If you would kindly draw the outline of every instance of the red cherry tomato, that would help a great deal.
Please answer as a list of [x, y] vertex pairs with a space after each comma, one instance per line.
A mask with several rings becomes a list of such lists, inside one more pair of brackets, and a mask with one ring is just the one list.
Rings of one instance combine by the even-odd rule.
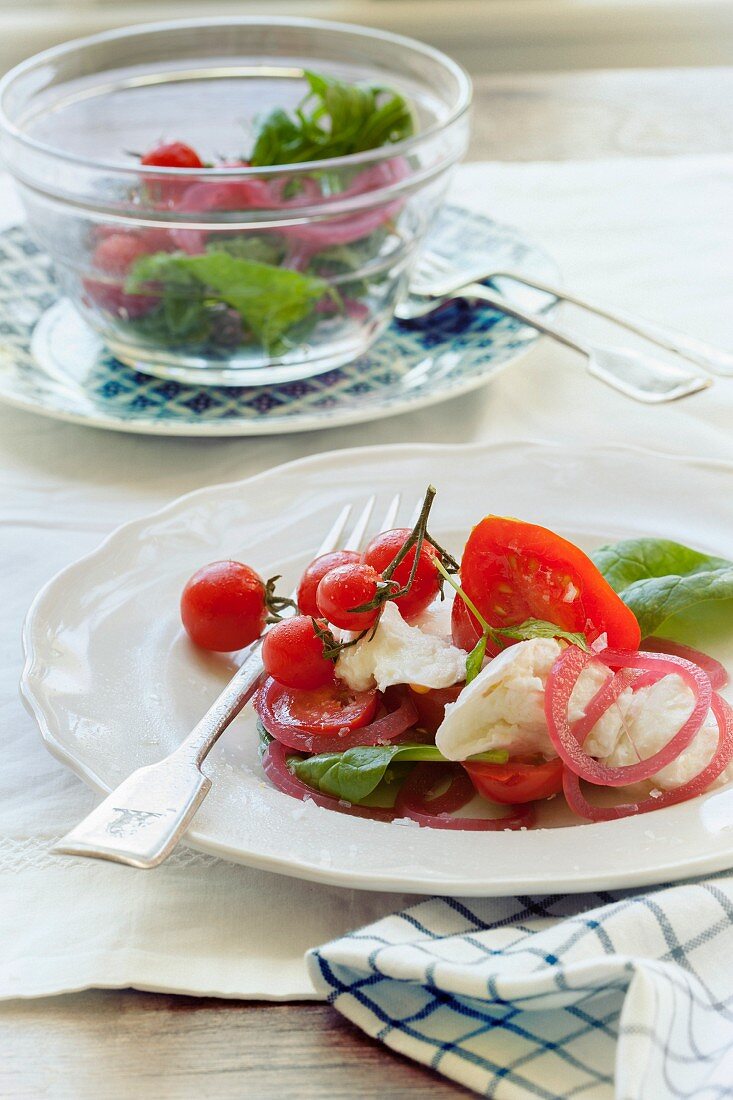
[[106, 273], [117, 275], [123, 275], [127, 274], [135, 262], [150, 251], [146, 244], [136, 236], [117, 232], [109, 235], [99, 242], [94, 251], [91, 261], [93, 267]]
[[329, 571], [319, 583], [316, 596], [319, 612], [332, 624], [343, 629], [359, 632], [370, 628], [377, 620], [379, 613], [378, 609], [359, 612], [351, 610], [374, 599], [377, 593], [377, 585], [381, 579], [380, 574], [369, 565], [360, 562], [344, 564]]
[[[416, 572], [410, 592], [395, 601], [403, 617], [408, 620], [413, 619], [429, 606], [439, 591], [439, 574], [434, 563], [437, 553], [430, 543], [423, 542]], [[377, 535], [369, 544], [364, 553], [364, 561], [381, 574], [396, 556], [411, 533], [409, 529], [395, 529]], [[407, 583], [415, 556], [415, 548], [412, 548], [391, 576], [401, 587]]]
[[353, 692], [345, 685], [337, 681], [313, 690], [296, 690], [266, 680], [267, 690], [266, 708], [269, 716], [280, 726], [292, 727], [299, 733], [334, 737], [338, 749], [338, 737], [368, 725], [375, 716], [380, 697], [375, 690]]
[[265, 669], [272, 678], [286, 687], [310, 691], [333, 683], [335, 679], [334, 663], [323, 656], [323, 646], [315, 631], [312, 618], [300, 615], [282, 621], [274, 625], [265, 636], [262, 647], [262, 658]]
[[248, 566], [234, 561], [219, 561], [207, 565], [197, 571], [186, 584], [181, 597], [181, 616], [184, 627], [193, 642], [204, 649], [221, 652], [230, 652], [247, 646], [261, 635], [267, 615], [265, 584], [260, 576]]
[[466, 545], [461, 564], [461, 586], [491, 626], [515, 625], [533, 617], [549, 621], [564, 630], [583, 633], [590, 643], [606, 632], [610, 648], [637, 650], [640, 642], [640, 629], [635, 616], [614, 591], [590, 559], [577, 547], [553, 532], [542, 527], [511, 518], [488, 516], [473, 529]]
[[135, 262], [150, 251], [145, 242], [132, 234], [114, 233], [104, 238], [97, 244], [91, 259], [91, 266], [115, 279], [85, 278], [83, 284], [88, 297], [92, 302], [111, 313], [126, 315], [135, 318], [143, 316], [157, 306], [159, 300], [156, 296], [147, 294], [127, 294], [124, 289], [124, 279]]
[[163, 143], [154, 148], [141, 158], [141, 164], [148, 166], [189, 169], [199, 169], [204, 167], [203, 162], [195, 151], [187, 144], [180, 142]]
[[505, 804], [518, 804], [548, 798], [562, 790], [563, 767], [560, 758], [540, 763], [526, 763], [510, 760], [504, 765], [475, 762], [464, 762], [464, 766], [479, 794], [494, 802]]
[[339, 550], [321, 555], [312, 561], [306, 568], [298, 585], [296, 601], [301, 614], [316, 617], [320, 616], [316, 601], [316, 593], [319, 583], [330, 570], [342, 565], [362, 561], [361, 554], [355, 551]]
[[410, 696], [418, 712], [418, 726], [427, 732], [434, 735], [444, 719], [446, 704], [455, 702], [465, 685], [461, 683], [450, 687], [425, 691], [417, 691], [411, 687]]

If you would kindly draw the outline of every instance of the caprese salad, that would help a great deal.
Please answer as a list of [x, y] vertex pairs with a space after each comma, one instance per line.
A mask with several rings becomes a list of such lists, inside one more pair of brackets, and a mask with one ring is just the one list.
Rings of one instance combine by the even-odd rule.
[[474, 830], [522, 829], [534, 825], [538, 803], [561, 795], [578, 818], [598, 822], [654, 810], [694, 797], [733, 778], [733, 709], [719, 693], [728, 681], [726, 670], [711, 656], [656, 635], [671, 616], [704, 601], [733, 598], [733, 563], [663, 539], [634, 539], [603, 547], [590, 557], [560, 535], [528, 521], [488, 515], [473, 527], [459, 562], [432, 537], [427, 524], [435, 490], [429, 489], [416, 527], [382, 532], [360, 553], [337, 551], [314, 559], [303, 572], [294, 602], [275, 595], [275, 579], [265, 583], [249, 566], [231, 561], [211, 563], [191, 577], [180, 602], [183, 623], [193, 643], [215, 651], [240, 650], [261, 636], [265, 676], [255, 696], [264, 773], [279, 791], [336, 811], [386, 821], [405, 819], [432, 828]]

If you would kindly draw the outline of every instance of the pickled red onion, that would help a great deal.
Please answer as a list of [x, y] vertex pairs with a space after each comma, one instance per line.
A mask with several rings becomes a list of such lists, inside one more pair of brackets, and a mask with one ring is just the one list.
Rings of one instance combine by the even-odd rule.
[[268, 746], [262, 760], [262, 766], [265, 773], [277, 789], [284, 793], [302, 801], [311, 801], [322, 807], [343, 813], [388, 822], [395, 818], [394, 810], [355, 805], [317, 791], [298, 779], [290, 770], [287, 764], [287, 752], [285, 746], [274, 739]]
[[566, 766], [563, 775], [563, 789], [568, 806], [579, 816], [595, 822], [608, 821], [673, 805], [700, 795], [718, 778], [733, 758], [733, 710], [729, 704], [714, 692], [710, 705], [718, 723], [719, 736], [716, 751], [711, 760], [701, 772], [691, 780], [675, 789], [648, 796], [641, 801], [608, 807], [597, 806], [587, 801], [581, 790], [579, 777]]
[[[550, 739], [566, 767], [581, 778], [595, 784], [614, 787], [632, 784], [649, 778], [674, 760], [687, 748], [701, 728], [709, 710], [712, 693], [709, 677], [702, 669], [678, 656], [605, 650], [598, 654], [587, 653], [574, 646], [568, 646], [556, 660], [548, 678], [545, 695], [545, 711]], [[644, 672], [659, 672], [658, 679], [671, 674], [678, 675], [693, 692], [695, 700], [692, 712], [686, 721], [661, 750], [636, 764], [620, 767], [607, 766], [584, 751], [568, 719], [568, 707], [571, 695], [583, 670], [595, 661], [600, 661], [615, 670], [640, 670]]]
[[340, 752], [358, 746], [384, 744], [394, 741], [417, 722], [417, 710], [409, 695], [408, 690], [387, 689], [383, 699], [389, 712], [366, 725], [342, 736], [338, 734], [318, 734], [296, 724], [279, 721], [273, 707], [277, 693], [283, 689], [273, 679], [267, 679], [252, 701], [266, 730], [275, 740], [296, 751], [307, 753]]
[[[408, 818], [423, 827], [468, 831], [495, 831], [528, 827], [534, 823], [535, 815], [532, 804], [514, 807], [512, 812], [500, 818], [492, 819], [454, 817], [451, 812], [464, 806], [476, 794], [467, 774], [462, 768], [450, 765], [418, 764], [404, 782], [395, 802], [395, 816]], [[427, 797], [441, 779], [449, 778], [449, 787], [444, 793], [433, 799]]]
[[728, 672], [723, 665], [710, 655], [694, 648], [665, 638], [653, 636], [643, 640], [641, 646], [644, 650], [677, 656], [696, 664], [708, 674], [714, 691], [718, 691], [725, 687], [729, 680]]

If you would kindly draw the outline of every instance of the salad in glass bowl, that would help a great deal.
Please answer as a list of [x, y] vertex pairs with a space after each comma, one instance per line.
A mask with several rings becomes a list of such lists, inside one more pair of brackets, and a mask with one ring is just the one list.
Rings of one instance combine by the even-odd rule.
[[533, 827], [547, 799], [563, 798], [577, 821], [608, 821], [680, 803], [733, 779], [733, 709], [720, 693], [729, 680], [726, 670], [709, 655], [655, 634], [671, 614], [711, 600], [731, 597], [733, 564], [663, 539], [641, 538], [601, 547], [591, 558], [560, 535], [530, 522], [490, 515], [475, 524], [459, 561], [432, 537], [427, 524], [435, 490], [429, 489], [416, 527], [382, 532], [361, 553], [338, 551], [313, 560], [302, 575], [294, 602], [281, 597], [246, 564], [230, 561], [207, 564], [188, 581], [181, 598], [182, 622], [193, 643], [205, 649], [229, 653], [261, 637], [265, 677], [255, 697], [263, 772], [280, 792], [339, 812], [386, 821], [407, 820], [427, 828], [492, 831]]
[[389, 322], [416, 249], [442, 199], [450, 169], [462, 156], [467, 145], [470, 83], [460, 67], [426, 45], [375, 31], [307, 20], [235, 19], [162, 24], [107, 33], [59, 47], [18, 66], [0, 83], [0, 141], [5, 160], [18, 185], [32, 231], [53, 258], [62, 290], [121, 361], [150, 373], [185, 381], [240, 385], [303, 378], [349, 361], [365, 350]]

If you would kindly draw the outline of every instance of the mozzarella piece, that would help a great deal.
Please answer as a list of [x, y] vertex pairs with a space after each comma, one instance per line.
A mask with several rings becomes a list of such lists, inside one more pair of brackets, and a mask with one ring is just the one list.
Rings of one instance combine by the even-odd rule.
[[450, 686], [465, 679], [465, 652], [438, 637], [425, 633], [419, 627], [406, 624], [394, 602], [385, 603], [375, 636], [368, 635], [351, 648], [343, 650], [336, 663], [336, 674], [353, 690], [365, 690], [376, 685], [381, 691], [390, 685], [410, 683], [430, 688], [441, 688]]
[[550, 670], [562, 649], [555, 639], [535, 638], [509, 647], [492, 660], [462, 692], [456, 702], [447, 706], [444, 719], [436, 735], [436, 745], [447, 759], [462, 760], [477, 753], [494, 749], [507, 749], [511, 754], [540, 753], [549, 756], [556, 755], [548, 736], [544, 707], [545, 687]]
[[[505, 749], [512, 755], [537, 752], [549, 757], [556, 755], [548, 735], [544, 709], [545, 689], [549, 672], [562, 647], [553, 639], [534, 639], [510, 647], [493, 659], [461, 694], [456, 702], [446, 707], [446, 716], [436, 735], [436, 745], [447, 758], [457, 761], [491, 749]], [[610, 766], [628, 766], [661, 750], [688, 719], [694, 706], [694, 694], [679, 676], [672, 674], [636, 692], [627, 687], [592, 728], [584, 744], [585, 751]], [[661, 790], [673, 789], [693, 779], [711, 761], [718, 743], [717, 721], [711, 710], [691, 744], [671, 763], [654, 775], [651, 782]], [[568, 714], [571, 723], [582, 717], [589, 702], [612, 673], [599, 663], [588, 666], [579, 677], [570, 700]], [[733, 779], [732, 764], [716, 783], [723, 783]]]
[[446, 591], [442, 600], [439, 596], [418, 616], [413, 621], [413, 625], [418, 627], [422, 632], [450, 641], [452, 637], [451, 618], [453, 601], [455, 594], [451, 589]]
[[[623, 717], [618, 738], [612, 750], [602, 758], [609, 766], [628, 766], [661, 750], [688, 719], [694, 707], [694, 694], [679, 676], [670, 673], [656, 683], [640, 689], [635, 693], [625, 692], [620, 696], [617, 711]], [[663, 790], [673, 789], [688, 782], [701, 772], [713, 757], [718, 743], [718, 727], [714, 714], [709, 710], [704, 723], [689, 746], [672, 762], [653, 776], [653, 784]], [[584, 747], [594, 755], [598, 755], [590, 737]]]

